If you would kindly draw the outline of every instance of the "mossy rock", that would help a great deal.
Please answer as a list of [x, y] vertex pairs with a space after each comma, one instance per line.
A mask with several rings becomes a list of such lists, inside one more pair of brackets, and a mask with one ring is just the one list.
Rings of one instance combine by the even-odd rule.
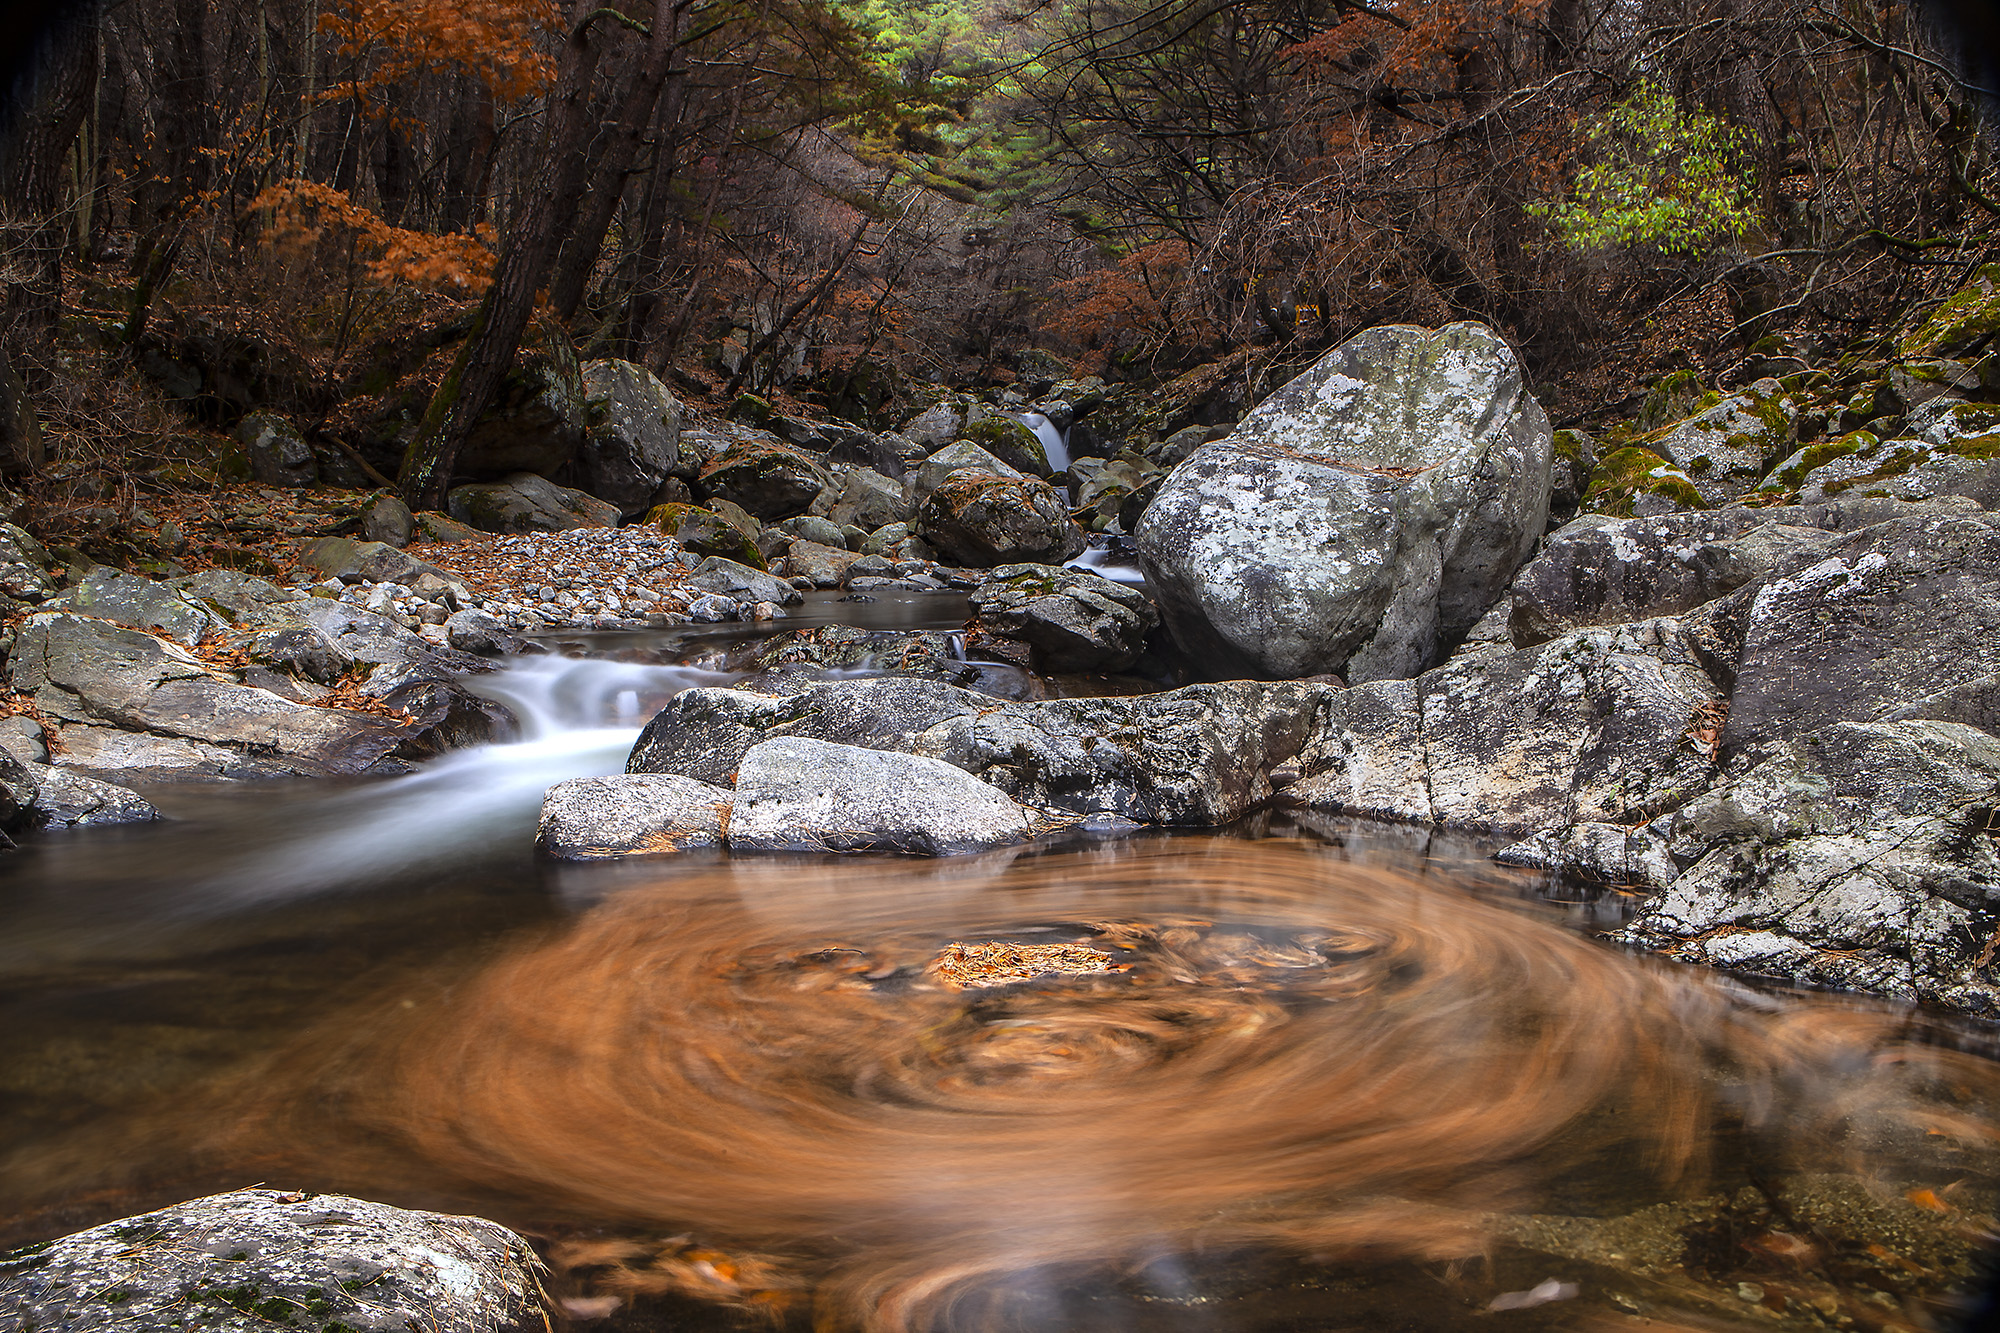
[[1796, 491], [1812, 472], [1840, 458], [1875, 449], [1880, 442], [1877, 436], [1867, 430], [1854, 430], [1836, 438], [1818, 443], [1797, 452], [1774, 469], [1760, 486], [1758, 491], [1786, 494]]
[[767, 562], [752, 537], [710, 510], [679, 503], [658, 505], [647, 512], [644, 520], [694, 554], [720, 557], [760, 570], [767, 570]]
[[1626, 517], [1708, 508], [1687, 473], [1652, 451], [1633, 446], [1618, 449], [1597, 461], [1581, 508], [1587, 512]]
[[730, 501], [760, 520], [773, 521], [805, 512], [828, 485], [827, 476], [810, 456], [787, 445], [750, 441], [735, 444], [701, 468], [698, 491], [705, 499], [717, 497]]
[[1943, 302], [1923, 324], [1900, 340], [1899, 349], [1903, 355], [1922, 357], [1951, 356], [1974, 348], [2000, 330], [2000, 262], [1984, 264], [1975, 273], [1971, 282]]
[[747, 392], [740, 392], [731, 403], [728, 414], [732, 419], [756, 425], [762, 425], [771, 419], [775, 411], [773, 405], [761, 396]]
[[1022, 423], [1010, 417], [993, 414], [968, 424], [959, 433], [959, 439], [972, 442], [1017, 470], [1044, 477], [1051, 475], [1051, 469], [1044, 449], [1037, 435]]
[[[1637, 431], [1648, 432], [1685, 418], [1720, 399], [1705, 389], [1694, 371], [1683, 369], [1674, 371], [1660, 378], [1647, 393], [1635, 420]], [[1705, 396], [1711, 399], [1706, 404], [1702, 401]]]

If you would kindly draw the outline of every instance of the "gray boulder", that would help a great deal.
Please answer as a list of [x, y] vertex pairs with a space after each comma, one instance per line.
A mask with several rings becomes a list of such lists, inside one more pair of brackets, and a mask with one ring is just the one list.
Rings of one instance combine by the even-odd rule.
[[1326, 685], [1241, 682], [1196, 686], [1157, 695], [1011, 703], [935, 681], [895, 677], [827, 682], [790, 697], [774, 698], [735, 690], [699, 689], [681, 693], [647, 725], [627, 762], [630, 772], [678, 772], [713, 782], [727, 782], [744, 755], [763, 740], [788, 736], [939, 758], [991, 784], [1026, 806], [1084, 815], [1114, 815], [1157, 824], [1211, 826], [1238, 818], [1271, 797], [1270, 771], [1294, 758], [1308, 739], [1334, 690]]
[[395, 548], [403, 548], [414, 537], [416, 529], [414, 514], [401, 499], [392, 495], [384, 495], [373, 502], [363, 514], [362, 533], [366, 541], [379, 542]]
[[795, 448], [775, 442], [747, 441], [735, 444], [705, 465], [700, 471], [698, 489], [703, 498], [728, 500], [753, 516], [767, 522], [805, 513], [830, 483], [826, 473], [811, 456]]
[[929, 451], [933, 451], [946, 445], [956, 438], [966, 419], [964, 410], [955, 402], [946, 400], [922, 411], [905, 423], [898, 433]]
[[494, 398], [466, 438], [456, 460], [456, 471], [465, 476], [511, 479], [507, 474], [526, 473], [553, 476], [574, 459], [587, 431], [583, 381], [574, 347], [558, 321], [544, 318], [531, 327]]
[[676, 774], [622, 774], [565, 781], [550, 787], [543, 800], [536, 845], [548, 855], [564, 860], [589, 860], [635, 855], [671, 854], [693, 849], [721, 847], [732, 795], [728, 789]]
[[751, 747], [741, 761], [728, 833], [731, 850], [860, 852], [883, 851], [932, 856], [959, 854], [1019, 843], [1034, 836], [1032, 813], [964, 770], [937, 759], [786, 736]]
[[1286, 789], [1287, 798], [1310, 809], [1410, 820], [1460, 829], [1522, 834], [1563, 830], [1581, 823], [1635, 823], [1675, 808], [1713, 781], [1715, 731], [1722, 713], [1721, 696], [1699, 665], [1675, 620], [1576, 632], [1524, 651], [1460, 659], [1410, 680], [1370, 682], [1331, 697], [1320, 732], [1299, 758], [1303, 778]]
[[451, 614], [444, 622], [447, 642], [454, 650], [488, 657], [522, 652], [526, 642], [513, 633], [499, 620], [480, 611], [462, 610]]
[[0, 848], [11, 845], [5, 835], [21, 832], [32, 826], [40, 785], [36, 774], [37, 766], [19, 758], [9, 749], [0, 749]]
[[799, 539], [789, 543], [784, 567], [791, 577], [807, 579], [816, 589], [838, 588], [845, 579], [849, 567], [862, 558], [859, 553], [809, 540]]
[[317, 479], [315, 456], [312, 449], [292, 422], [285, 417], [266, 413], [254, 413], [244, 417], [235, 434], [247, 453], [253, 480], [264, 484], [285, 487], [304, 487], [312, 485]]
[[441, 569], [402, 550], [398, 544], [379, 540], [356, 541], [339, 537], [321, 538], [306, 549], [303, 559], [305, 564], [324, 575], [349, 583], [366, 582], [374, 583], [391, 582], [410, 585], [426, 574], [448, 578]]
[[2000, 859], [1990, 825], [2000, 798], [2000, 739], [1952, 722], [1914, 721], [1838, 724], [1787, 741], [1746, 774], [1688, 803], [1667, 822], [1670, 853], [1684, 869], [1619, 933], [1622, 939], [1684, 959], [1811, 984], [1860, 989], [2000, 1017], [2000, 986], [1988, 942], [2000, 896]]
[[825, 517], [837, 527], [853, 525], [871, 532], [888, 524], [905, 521], [910, 515], [911, 508], [901, 483], [868, 468], [855, 468], [848, 473], [837, 497]]
[[1080, 553], [1088, 545], [1087, 533], [1069, 518], [1066, 496], [1048, 483], [1034, 478], [1009, 478], [964, 471], [951, 474], [928, 496], [914, 522], [916, 534], [945, 558], [960, 565], [988, 567], [1021, 562], [1057, 564]]
[[158, 811], [145, 799], [129, 789], [77, 773], [45, 765], [35, 765], [38, 790], [34, 804], [34, 822], [42, 827], [60, 829], [153, 821], [159, 818]]
[[1017, 479], [1026, 474], [1010, 466], [975, 443], [960, 441], [938, 450], [927, 457], [915, 471], [910, 498], [915, 506], [921, 506], [952, 473], [968, 470], [986, 475]]
[[971, 594], [971, 603], [982, 627], [991, 634], [1032, 644], [1037, 669], [1046, 672], [1117, 672], [1132, 666], [1144, 650], [1146, 634], [1158, 623], [1158, 614], [1142, 590], [1114, 582], [1092, 572], [1042, 565], [999, 566]]
[[1294, 759], [1312, 735], [1335, 689], [1310, 683], [1229, 682], [1197, 685], [1165, 693], [1117, 698], [1079, 698], [995, 705], [983, 698], [980, 709], [945, 718], [911, 739], [911, 748], [966, 769], [1027, 805], [1086, 816], [1109, 815], [1159, 825], [1207, 827], [1230, 822], [1268, 802], [1273, 792], [1270, 771]]
[[777, 576], [718, 556], [711, 556], [702, 560], [682, 585], [699, 593], [713, 593], [740, 602], [768, 601], [781, 605], [796, 604], [803, 600], [801, 592]]
[[628, 517], [644, 512], [667, 477], [693, 478], [698, 463], [691, 457], [683, 458], [679, 445], [684, 408], [663, 383], [646, 368], [626, 361], [609, 359], [586, 362], [582, 369], [587, 430], [576, 464], [582, 490], [616, 505]]
[[1483, 325], [1460, 322], [1435, 331], [1400, 325], [1368, 330], [1345, 342], [1250, 413], [1229, 436], [1199, 449], [1168, 478], [1140, 521], [1134, 538], [1169, 631], [1201, 670], [1215, 676], [1295, 677], [1344, 669], [1353, 680], [1408, 677], [1430, 666], [1492, 606], [1547, 524], [1552, 454], [1550, 426], [1506, 343]]
[[16, 1252], [0, 1262], [0, 1333], [193, 1328], [229, 1333], [261, 1333], [274, 1327], [345, 1329], [353, 1333], [404, 1333], [413, 1328], [489, 1333], [545, 1333], [549, 1326], [541, 1295], [540, 1264], [522, 1237], [483, 1219], [404, 1210], [343, 1196], [254, 1189], [221, 1194], [111, 1223]]
[[56, 594], [58, 585], [48, 572], [52, 561], [43, 545], [23, 529], [12, 523], [0, 523], [0, 595], [28, 602], [40, 602]]
[[578, 490], [562, 487], [534, 473], [522, 471], [510, 474], [496, 482], [461, 485], [447, 493], [447, 507], [450, 517], [485, 532], [516, 533], [616, 526], [621, 515], [617, 506]]

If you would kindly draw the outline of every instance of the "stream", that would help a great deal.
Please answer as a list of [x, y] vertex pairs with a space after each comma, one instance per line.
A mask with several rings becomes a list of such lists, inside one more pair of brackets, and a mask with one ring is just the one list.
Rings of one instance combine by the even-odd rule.
[[[1590, 937], [1622, 919], [1628, 898], [1498, 868], [1480, 841], [1274, 811], [1219, 831], [1084, 836], [956, 860], [707, 855], [566, 866], [536, 857], [531, 843], [542, 791], [563, 778], [619, 772], [643, 721], [677, 690], [732, 679], [712, 666], [726, 638], [837, 621], [900, 629], [957, 629], [962, 599], [913, 597], [846, 606], [819, 599], [775, 627], [567, 637], [474, 683], [522, 719], [519, 739], [451, 754], [405, 777], [366, 782], [151, 785], [164, 822], [31, 839], [8, 863], [0, 919], [0, 1247], [31, 1242], [200, 1194], [263, 1182], [492, 1217], [534, 1238], [581, 1328], [1263, 1330], [1957, 1328], [1973, 1306], [2000, 1175], [1991, 1034], [1894, 1005], [1780, 991], [1607, 948]], [[1023, 949], [1076, 964], [1026, 985], [961, 985], [953, 962]]]

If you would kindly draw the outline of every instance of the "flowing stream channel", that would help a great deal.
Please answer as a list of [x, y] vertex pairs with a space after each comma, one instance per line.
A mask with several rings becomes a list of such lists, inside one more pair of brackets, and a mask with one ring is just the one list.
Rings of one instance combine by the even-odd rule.
[[[639, 635], [566, 642], [477, 683], [522, 718], [522, 736], [374, 783], [155, 786], [164, 823], [36, 839], [8, 863], [0, 905], [0, 1245], [21, 1244], [215, 1190], [264, 1182], [488, 1216], [529, 1233], [552, 1263], [550, 1286], [590, 1328], [1241, 1330], [1957, 1328], [1976, 1304], [2000, 1169], [1989, 1034], [1891, 1005], [1767, 990], [1597, 944], [1627, 899], [1500, 871], [1477, 843], [1446, 844], [1412, 829], [1271, 813], [1221, 831], [1078, 840], [955, 860], [698, 855], [577, 866], [536, 859], [531, 842], [542, 791], [560, 779], [619, 771], [642, 722], [679, 688], [717, 682], [712, 642]], [[942, 597], [872, 607], [877, 627], [956, 628], [964, 603]], [[1012, 985], [967, 969], [994, 958], [1030, 960]], [[822, 605], [782, 629], [861, 609]]]

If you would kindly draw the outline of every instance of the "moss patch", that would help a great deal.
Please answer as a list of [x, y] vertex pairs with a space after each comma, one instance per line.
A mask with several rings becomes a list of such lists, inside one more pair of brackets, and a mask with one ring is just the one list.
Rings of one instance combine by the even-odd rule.
[[1615, 450], [1599, 461], [1592, 473], [1583, 508], [1587, 511], [1622, 517], [1634, 516], [1634, 502], [1641, 496], [1654, 496], [1666, 501], [1676, 510], [1700, 509], [1707, 507], [1687, 474], [1650, 450], [1632, 446]]
[[2000, 263], [1988, 263], [1977, 270], [1971, 282], [1943, 302], [1921, 326], [1900, 341], [1899, 349], [1905, 356], [1944, 356], [1968, 350], [2000, 329]]

